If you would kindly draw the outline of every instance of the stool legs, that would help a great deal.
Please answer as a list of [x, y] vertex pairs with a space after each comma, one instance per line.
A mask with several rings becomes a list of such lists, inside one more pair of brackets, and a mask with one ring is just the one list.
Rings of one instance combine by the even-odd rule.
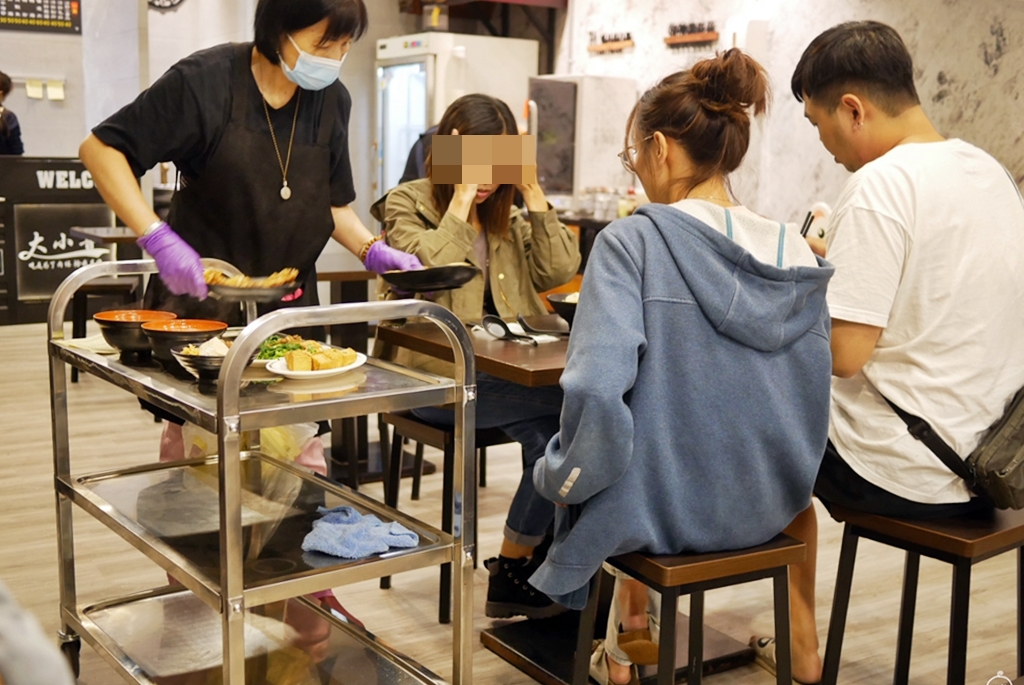
[[577, 641], [573, 668], [572, 685], [587, 685], [589, 678], [589, 669], [595, 625], [600, 601], [600, 595], [601, 577], [603, 572], [600, 568], [591, 579], [587, 604], [581, 613], [578, 626]]
[[792, 685], [792, 657], [788, 567], [783, 567], [775, 572], [773, 579], [776, 652], [776, 685]]
[[660, 592], [661, 598], [659, 652], [659, 659], [657, 677], [657, 685], [674, 685], [675, 675], [676, 620], [678, 609], [679, 588], [667, 588]]
[[845, 524], [832, 611], [826, 645], [822, 681], [822, 685], [836, 685], [838, 674], [843, 637], [848, 612], [854, 565], [858, 541], [858, 536], [850, 524]]
[[413, 467], [412, 488], [411, 500], [420, 500], [420, 495], [424, 457], [424, 444], [417, 442], [416, 445]]
[[966, 674], [966, 659], [968, 628], [968, 613], [970, 589], [971, 565], [969, 559], [958, 559], [953, 566], [953, 585], [949, 647], [947, 673], [947, 685], [964, 685]]
[[[700, 685], [702, 680], [703, 664], [704, 591], [695, 591], [689, 595], [690, 599], [689, 614], [688, 659], [688, 670], [687, 681], [688, 685]], [[659, 645], [659, 684], [661, 681], [660, 677], [663, 659]], [[671, 672], [675, 669], [674, 649], [673, 648]], [[660, 645], [665, 645], [664, 636]]]
[[900, 611], [894, 681], [894, 685], [907, 685], [909, 678], [910, 662], [920, 562], [920, 555], [912, 552], [907, 552], [905, 566], [902, 598]]

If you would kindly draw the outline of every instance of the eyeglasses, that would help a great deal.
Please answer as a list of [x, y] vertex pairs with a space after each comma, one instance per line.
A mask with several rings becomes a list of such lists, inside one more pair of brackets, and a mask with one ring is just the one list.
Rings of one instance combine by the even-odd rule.
[[[631, 145], [617, 155], [626, 171], [632, 174], [636, 174], [635, 164], [637, 152], [637, 148], [635, 145]], [[653, 133], [642, 140], [641, 144], [649, 140], [653, 139], [654, 135]]]

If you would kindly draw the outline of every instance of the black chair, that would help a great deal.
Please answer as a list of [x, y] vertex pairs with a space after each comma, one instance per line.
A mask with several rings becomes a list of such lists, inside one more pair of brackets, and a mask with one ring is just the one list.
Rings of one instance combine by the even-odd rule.
[[[417, 418], [410, 412], [382, 413], [381, 418], [382, 424], [393, 426], [394, 430], [390, 443], [390, 456], [386, 459], [382, 457], [384, 474], [385, 504], [397, 508], [405, 438], [418, 442], [413, 471], [413, 499], [418, 499], [420, 491], [420, 479], [422, 472], [423, 444], [443, 451], [444, 455], [442, 495], [442, 531], [452, 533], [454, 430], [437, 426]], [[486, 447], [514, 442], [499, 429], [478, 429], [475, 434], [475, 445], [479, 464], [486, 463]], [[445, 564], [441, 566], [439, 612], [439, 623], [449, 623], [451, 619], [451, 564]], [[382, 577], [380, 583], [382, 589], [391, 588], [391, 577]], [[474, 550], [476, 549], [476, 526], [474, 530]], [[483, 468], [481, 468], [481, 485], [484, 484]], [[477, 564], [476, 552], [474, 551], [474, 568]]]
[[893, 685], [904, 685], [908, 682], [920, 557], [925, 556], [953, 565], [952, 598], [947, 665], [947, 685], [965, 684], [971, 571], [973, 564], [1016, 549], [1018, 557], [1018, 571], [1016, 588], [1017, 608], [1017, 676], [1024, 676], [1024, 578], [1021, 571], [1024, 560], [1024, 511], [997, 511], [991, 514], [932, 520], [905, 520], [867, 514], [832, 506], [830, 512], [834, 518], [845, 523], [833, 605], [826, 647], [822, 683], [834, 685], [837, 681], [858, 541], [865, 538], [904, 550], [906, 555]]
[[[689, 624], [689, 652], [687, 674], [687, 685], [700, 685], [703, 673], [703, 613], [705, 591], [771, 577], [773, 581], [777, 669], [776, 682], [780, 685], [792, 685], [788, 582], [788, 566], [806, 560], [806, 544], [781, 533], [768, 543], [755, 547], [727, 552], [662, 556], [633, 553], [611, 558], [608, 563], [657, 591], [661, 596], [660, 633], [657, 678], [658, 685], [674, 685], [676, 672], [676, 622], [679, 596], [690, 595]], [[592, 580], [587, 606], [580, 616], [574, 664], [573, 685], [587, 685], [590, 659], [599, 600], [602, 571], [598, 571]]]

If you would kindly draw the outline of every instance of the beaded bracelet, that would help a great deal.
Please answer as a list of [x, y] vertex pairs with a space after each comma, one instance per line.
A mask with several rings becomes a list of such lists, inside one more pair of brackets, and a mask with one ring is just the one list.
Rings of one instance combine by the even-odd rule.
[[378, 235], [365, 243], [362, 247], [360, 251], [358, 256], [361, 262], [365, 262], [366, 257], [369, 251], [373, 244], [383, 239], [383, 235]]

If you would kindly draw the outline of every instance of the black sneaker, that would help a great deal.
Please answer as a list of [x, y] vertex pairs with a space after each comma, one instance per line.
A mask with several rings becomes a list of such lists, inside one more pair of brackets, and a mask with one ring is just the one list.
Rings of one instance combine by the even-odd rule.
[[510, 618], [521, 615], [531, 619], [547, 618], [566, 612], [567, 608], [553, 601], [546, 595], [533, 587], [527, 580], [535, 569], [528, 559], [513, 559], [500, 556], [486, 560], [484, 566], [490, 573], [485, 611], [486, 616], [492, 618]]

